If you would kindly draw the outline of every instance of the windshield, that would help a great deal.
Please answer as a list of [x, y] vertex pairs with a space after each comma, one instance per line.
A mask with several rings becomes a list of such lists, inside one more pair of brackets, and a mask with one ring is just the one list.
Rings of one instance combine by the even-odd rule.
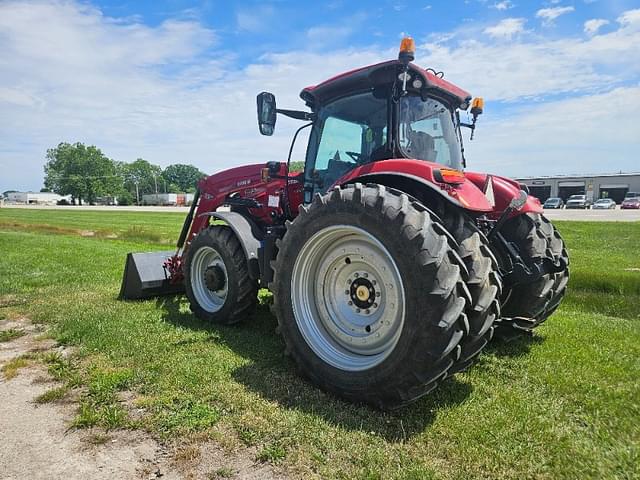
[[425, 160], [441, 164], [451, 168], [462, 169], [462, 162], [460, 145], [455, 125], [453, 113], [436, 99], [429, 98], [425, 100], [418, 96], [406, 96], [401, 98], [400, 103], [399, 134], [399, 142], [402, 149], [409, 158]]
[[321, 189], [329, 188], [337, 179], [356, 167], [382, 158], [387, 151], [387, 99], [374, 96], [373, 92], [366, 92], [337, 100], [321, 108], [310, 138], [307, 163], [314, 167], [306, 170], [307, 180], [312, 182]]
[[573, 195], [568, 199], [573, 200], [581, 200], [585, 199], [585, 195]]

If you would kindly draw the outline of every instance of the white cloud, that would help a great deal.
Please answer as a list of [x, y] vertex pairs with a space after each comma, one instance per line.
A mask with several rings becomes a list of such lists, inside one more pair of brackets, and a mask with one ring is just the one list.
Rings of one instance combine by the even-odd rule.
[[346, 39], [363, 26], [368, 17], [365, 13], [361, 13], [342, 18], [341, 21], [323, 25], [316, 25], [310, 28], [306, 31], [307, 43], [307, 48], [312, 49], [317, 51], [344, 45]]
[[571, 94], [602, 91], [627, 82], [638, 82], [640, 77], [640, 29], [627, 22], [615, 31], [586, 38], [573, 37], [553, 39], [531, 35], [518, 41], [496, 43], [480, 41], [473, 38], [455, 44], [430, 42], [420, 45], [416, 57], [418, 61], [444, 71], [448, 78], [475, 93], [492, 100], [509, 101], [525, 98], [541, 99], [548, 95]]
[[275, 11], [272, 6], [265, 5], [250, 8], [239, 10], [236, 14], [236, 23], [239, 30], [250, 32], [260, 32], [268, 29], [272, 21]]
[[[110, 157], [128, 162], [140, 156], [161, 165], [178, 162], [192, 163], [208, 173], [236, 165], [285, 159], [296, 121], [280, 117], [274, 137], [260, 137], [256, 126], [255, 95], [264, 89], [275, 93], [282, 108], [300, 108], [299, 90], [338, 73], [396, 56], [396, 44], [384, 51], [377, 48], [340, 48], [322, 52], [292, 51], [267, 55], [240, 69], [231, 53], [210, 50], [217, 42], [216, 33], [194, 21], [170, 21], [151, 28], [134, 19], [122, 23], [77, 3], [0, 2], [0, 161], [0, 191], [10, 188], [33, 189], [40, 188], [45, 150], [62, 141], [80, 141], [98, 146]], [[637, 84], [640, 73], [640, 31], [634, 10], [621, 14], [617, 30], [587, 38], [546, 39], [531, 35], [517, 41], [461, 40], [418, 46], [417, 63], [446, 71], [447, 78], [489, 101], [476, 140], [468, 148], [471, 168], [521, 175], [538, 168], [533, 158], [538, 151], [546, 168], [572, 170], [597, 169], [596, 151], [617, 152], [609, 164], [615, 169], [624, 169], [624, 151], [637, 151], [640, 135], [632, 122], [619, 122], [620, 114], [637, 110], [638, 88], [612, 89], [623, 82]], [[541, 101], [499, 118], [491, 110], [495, 102], [546, 98], [551, 93], [555, 99], [564, 94], [582, 96], [576, 101]], [[557, 152], [540, 153], [541, 145], [553, 145]], [[299, 140], [295, 158], [302, 159], [303, 141]]]
[[595, 35], [601, 28], [609, 23], [609, 21], [605, 19], [589, 19], [584, 24], [584, 32], [589, 35]]
[[536, 12], [536, 17], [542, 19], [544, 24], [550, 25], [560, 16], [574, 11], [576, 9], [571, 6], [565, 7], [557, 7], [547, 8], [541, 9]]
[[626, 11], [616, 20], [622, 25], [625, 26], [636, 27], [640, 26], [640, 9], [636, 9], [632, 10]]
[[638, 171], [635, 155], [640, 137], [640, 123], [620, 121], [620, 112], [634, 112], [640, 110], [640, 86], [613, 89], [606, 93], [568, 99], [537, 105], [523, 105], [510, 115], [500, 118], [490, 116], [490, 104], [485, 107], [485, 118], [480, 118], [475, 140], [466, 144], [471, 169], [505, 175], [522, 176], [565, 174], [608, 173], [618, 171]]
[[488, 27], [484, 30], [484, 33], [492, 37], [496, 38], [511, 39], [515, 35], [524, 32], [524, 25], [526, 21], [524, 18], [508, 18], [504, 19], [494, 26]]
[[502, 0], [504, 1], [497, 2], [492, 5], [492, 8], [502, 11], [510, 9], [514, 7], [514, 4], [509, 0]]

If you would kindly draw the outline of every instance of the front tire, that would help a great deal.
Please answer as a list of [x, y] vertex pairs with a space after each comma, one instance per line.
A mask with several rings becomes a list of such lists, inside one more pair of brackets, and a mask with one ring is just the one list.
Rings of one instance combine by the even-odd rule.
[[513, 327], [517, 329], [529, 331], [545, 321], [559, 306], [565, 294], [569, 277], [569, 257], [563, 239], [550, 221], [542, 215], [529, 213], [512, 218], [503, 227], [502, 232], [505, 238], [516, 245], [525, 263], [539, 263], [545, 258], [552, 258], [555, 263], [562, 259], [566, 262], [567, 268], [560, 272], [548, 273], [531, 283], [515, 286], [505, 290], [503, 295], [504, 301], [502, 310], [504, 318], [501, 325]]
[[274, 296], [274, 308], [286, 347], [302, 374], [324, 389], [351, 401], [368, 403], [383, 409], [395, 409], [413, 401], [430, 391], [446, 376], [460, 354], [459, 343], [468, 329], [464, 311], [470, 296], [461, 276], [462, 262], [455, 252], [455, 242], [447, 236], [445, 229], [423, 206], [403, 193], [378, 185], [364, 186], [357, 184], [316, 196], [310, 207], [301, 207], [299, 216], [290, 225], [279, 246], [272, 289]]
[[228, 226], [216, 225], [202, 230], [191, 243], [187, 252], [185, 264], [185, 290], [192, 312], [199, 318], [206, 321], [223, 324], [235, 324], [245, 319], [256, 310], [258, 283], [250, 278], [246, 258], [240, 242], [233, 231]]

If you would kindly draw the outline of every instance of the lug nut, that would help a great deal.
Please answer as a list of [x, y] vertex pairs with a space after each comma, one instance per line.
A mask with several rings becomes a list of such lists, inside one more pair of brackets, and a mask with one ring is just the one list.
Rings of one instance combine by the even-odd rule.
[[380, 297], [380, 292], [376, 292], [376, 297]]
[[367, 278], [368, 278], [368, 273], [364, 273], [364, 277]]
[[356, 273], [354, 273], [354, 275], [357, 279], [359, 276], [359, 275], [356, 271]]
[[370, 310], [368, 309], [366, 309], [365, 312], [366, 314], [370, 314]]
[[350, 305], [353, 305], [353, 302], [351, 301], [349, 301], [348, 304], [348, 305], [352, 306]]
[[360, 313], [361, 312], [359, 308], [356, 308], [356, 313]]
[[373, 308], [377, 308], [378, 306], [378, 304], [377, 303], [373, 303]]

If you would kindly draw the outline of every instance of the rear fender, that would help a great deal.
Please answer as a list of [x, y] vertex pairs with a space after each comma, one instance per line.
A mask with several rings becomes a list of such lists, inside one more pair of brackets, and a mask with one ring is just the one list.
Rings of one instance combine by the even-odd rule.
[[234, 233], [240, 242], [242, 246], [248, 265], [249, 274], [252, 279], [258, 279], [260, 276], [260, 271], [258, 259], [258, 253], [263, 235], [261, 231], [254, 222], [237, 212], [206, 212], [199, 216], [208, 216], [215, 219], [224, 221]]
[[358, 181], [363, 183], [372, 182], [385, 184], [392, 187], [402, 189], [398, 186], [398, 182], [417, 187], [417, 192], [426, 191], [436, 194], [443, 199], [452, 204], [468, 211], [479, 213], [491, 212], [493, 207], [481, 189], [469, 179], [464, 178], [458, 183], [454, 184], [445, 182], [438, 180], [438, 172], [444, 166], [430, 162], [412, 159], [390, 159], [371, 163], [355, 168], [337, 181], [335, 185], [342, 185]]
[[430, 196], [436, 197], [459, 208], [464, 208], [460, 201], [444, 192], [433, 184], [423, 179], [409, 175], [389, 172], [384, 173], [365, 175], [351, 179], [347, 182], [342, 183], [341, 186], [358, 182], [365, 184], [374, 183], [399, 190], [423, 202]]

